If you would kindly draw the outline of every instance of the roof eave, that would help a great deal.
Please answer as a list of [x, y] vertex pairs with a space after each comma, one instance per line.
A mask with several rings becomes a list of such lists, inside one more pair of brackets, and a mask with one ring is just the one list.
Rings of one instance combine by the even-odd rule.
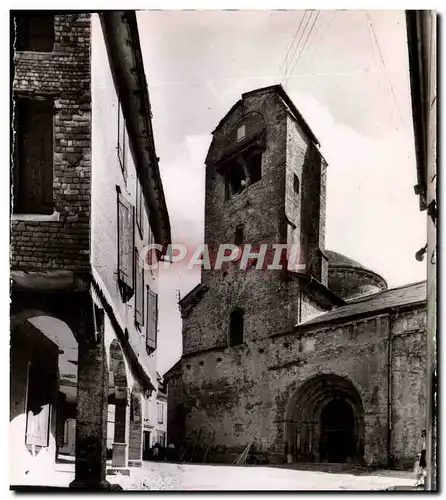
[[156, 243], [160, 244], [165, 249], [171, 242], [171, 233], [169, 217], [163, 189], [155, 147], [151, 117], [151, 110], [140, 44], [136, 15], [134, 11], [123, 11], [117, 12], [107, 11], [100, 14], [110, 65], [117, 90], [121, 100], [137, 174], [141, 184], [150, 221]]

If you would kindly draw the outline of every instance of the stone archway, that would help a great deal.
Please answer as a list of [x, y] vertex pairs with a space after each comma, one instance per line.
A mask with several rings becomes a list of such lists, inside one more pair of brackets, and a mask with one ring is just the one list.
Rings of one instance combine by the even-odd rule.
[[288, 459], [294, 462], [344, 462], [359, 463], [363, 461], [364, 447], [364, 412], [361, 398], [356, 388], [348, 379], [334, 374], [325, 374], [312, 377], [299, 386], [291, 395], [287, 405], [285, 418], [286, 422], [286, 440]]
[[115, 467], [127, 467], [128, 463], [129, 418], [130, 395], [128, 385], [123, 351], [117, 339], [115, 339], [111, 342], [110, 349], [110, 370], [113, 376], [113, 392], [114, 396], [113, 400], [115, 408], [114, 417], [114, 433], [113, 446], [112, 465]]
[[[78, 349], [77, 336], [62, 314], [60, 318], [45, 309], [17, 309], [10, 319], [10, 419], [9, 432], [11, 436], [11, 458], [13, 470], [13, 482], [25, 480], [35, 474], [37, 478], [43, 468], [51, 471], [59, 459], [60, 443], [63, 438], [64, 425], [69, 413], [68, 409], [69, 403], [76, 414]], [[72, 453], [74, 457], [74, 441]]]

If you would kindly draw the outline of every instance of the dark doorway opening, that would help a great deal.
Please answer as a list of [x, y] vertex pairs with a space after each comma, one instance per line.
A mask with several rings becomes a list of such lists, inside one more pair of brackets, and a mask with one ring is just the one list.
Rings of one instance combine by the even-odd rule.
[[353, 410], [349, 404], [342, 398], [335, 398], [324, 407], [321, 413], [320, 457], [322, 462], [340, 463], [344, 463], [356, 455], [355, 444], [355, 423]]
[[151, 436], [150, 431], [144, 431], [143, 434], [143, 460], [150, 460], [151, 452], [151, 442], [150, 438]]

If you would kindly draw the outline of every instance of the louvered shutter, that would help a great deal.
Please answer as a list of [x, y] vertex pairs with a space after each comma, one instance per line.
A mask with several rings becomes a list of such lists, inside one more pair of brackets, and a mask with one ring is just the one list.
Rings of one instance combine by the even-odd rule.
[[133, 254], [134, 232], [134, 210], [132, 205], [120, 194], [118, 194], [118, 277], [120, 282], [128, 287], [128, 289], [133, 290], [134, 286], [134, 259]]
[[28, 99], [18, 99], [16, 108], [18, 125], [17, 136], [18, 184], [16, 190], [17, 199], [15, 200], [16, 212], [42, 214], [51, 214], [53, 210], [53, 103], [49, 100], [43, 101]]
[[148, 349], [152, 351], [156, 349], [157, 341], [157, 331], [158, 309], [158, 298], [157, 294], [148, 288], [147, 289], [147, 329], [146, 344]]
[[30, 364], [28, 374], [27, 418], [26, 425], [26, 445], [32, 445], [46, 447], [48, 446], [49, 438], [50, 412], [51, 406], [47, 401], [48, 397], [49, 385], [48, 377], [45, 371], [44, 367], [38, 365]]
[[141, 326], [145, 325], [144, 324], [144, 271], [143, 267], [139, 264], [139, 255], [137, 249], [135, 249], [135, 269], [136, 276], [135, 299], [135, 322]]

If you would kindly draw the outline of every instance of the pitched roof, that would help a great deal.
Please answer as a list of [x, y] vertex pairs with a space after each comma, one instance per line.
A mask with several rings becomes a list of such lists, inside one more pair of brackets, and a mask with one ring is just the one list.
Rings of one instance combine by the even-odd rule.
[[280, 83], [279, 84], [269, 86], [255, 89], [242, 94], [242, 99], [236, 102], [220, 121], [213, 131], [213, 134], [215, 132], [230, 114], [239, 104], [246, 97], [257, 93], [266, 92], [276, 92], [299, 123], [304, 131], [316, 145], [320, 145], [319, 141], [302, 115], [298, 110]]
[[308, 326], [342, 319], [346, 320], [351, 317], [367, 314], [393, 308], [425, 302], [427, 298], [426, 281], [406, 285], [361, 298], [349, 301], [345, 305], [304, 322], [298, 324], [297, 327]]

